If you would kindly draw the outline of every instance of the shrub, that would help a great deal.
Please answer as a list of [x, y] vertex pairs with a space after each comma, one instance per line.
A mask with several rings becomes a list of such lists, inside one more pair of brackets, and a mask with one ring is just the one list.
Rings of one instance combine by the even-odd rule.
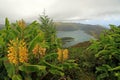
[[93, 52], [94, 55], [96, 59], [96, 73], [95, 71], [97, 79], [98, 80], [119, 80], [120, 78], [120, 28], [114, 25], [110, 25], [111, 29], [104, 31], [104, 33], [102, 33], [99, 40], [94, 40], [93, 39], [92, 44], [89, 48], [91, 52]]
[[[1, 30], [0, 31], [0, 68], [2, 76], [1, 80], [10, 80], [8, 79], [17, 80], [50, 80], [50, 78], [57, 79], [61, 77], [66, 76], [65, 74], [65, 70], [73, 68], [77, 68], [77, 64], [73, 61], [75, 60], [70, 60], [68, 59], [69, 53], [68, 49], [62, 49], [60, 46], [61, 44], [56, 36], [56, 31], [52, 21], [47, 17], [46, 16], [42, 16], [41, 19], [42, 19], [41, 23], [39, 23], [36, 21], [32, 22], [32, 23], [27, 25], [24, 20], [16, 21], [18, 22], [10, 24], [9, 20], [6, 17], [5, 24], [5, 28]], [[52, 77], [49, 77], [50, 76]]]

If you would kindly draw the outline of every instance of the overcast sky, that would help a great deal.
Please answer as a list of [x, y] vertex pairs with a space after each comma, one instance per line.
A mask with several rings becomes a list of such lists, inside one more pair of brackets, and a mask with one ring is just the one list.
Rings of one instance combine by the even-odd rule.
[[3, 23], [5, 18], [6, 17], [7, 17], [12, 21], [18, 20], [20, 19], [24, 19], [28, 22], [29, 22], [33, 20], [38, 19], [39, 15], [41, 15], [45, 8], [46, 11], [47, 16], [48, 15], [55, 20], [61, 21], [62, 20], [71, 20], [78, 21], [78, 20], [87, 22], [100, 20], [112, 22], [110, 21], [120, 21], [120, 0], [0, 0], [0, 23]]

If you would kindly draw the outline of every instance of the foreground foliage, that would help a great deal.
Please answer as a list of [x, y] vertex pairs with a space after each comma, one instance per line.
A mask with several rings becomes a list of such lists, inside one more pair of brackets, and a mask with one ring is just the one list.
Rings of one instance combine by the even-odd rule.
[[10, 23], [8, 19], [6, 18], [5, 22], [5, 26], [4, 28], [0, 30], [0, 80], [84, 80], [119, 80], [120, 78], [120, 26], [110, 25], [112, 27], [108, 30], [105, 30], [100, 36], [98, 40], [92, 40], [91, 42], [83, 43], [73, 47], [66, 49], [62, 48], [61, 41], [56, 36], [56, 31], [55, 26], [51, 19], [44, 15], [40, 17], [40, 24], [36, 21], [34, 21], [30, 24], [26, 24], [24, 20], [16, 21], [16, 23]]
[[59, 40], [56, 36], [56, 33], [55, 26], [51, 19], [44, 15], [45, 16], [41, 16], [40, 19], [41, 23], [39, 23], [36, 21], [35, 21], [30, 24], [26, 24], [24, 20], [21, 20], [11, 24], [7, 18], [6, 17], [5, 24], [5, 28], [1, 29], [0, 32], [0, 74], [0, 80], [42, 80], [51, 80], [55, 79], [55, 80], [63, 77], [67, 77], [65, 71], [73, 68], [77, 68], [77, 65], [74, 60], [67, 59], [69, 58], [69, 53], [68, 49], [62, 49], [60, 39]]
[[[89, 43], [91, 44], [88, 44], [88, 42], [80, 43], [79, 45], [73, 46], [73, 47], [69, 49], [71, 54], [70, 53], [70, 58], [75, 59], [78, 64], [80, 69], [75, 71], [74, 76], [78, 77], [77, 78], [77, 80], [79, 76], [79, 80], [84, 80], [82, 79], [87, 80], [119, 80], [120, 78], [120, 27], [114, 25], [110, 25], [111, 28], [108, 30], [103, 31], [100, 36], [99, 39], [95, 40], [91, 40]], [[81, 46], [81, 45], [85, 45], [86, 46]], [[71, 72], [72, 73], [73, 73], [72, 69]]]
[[111, 29], [109, 30], [104, 31], [104, 33], [102, 33], [99, 40], [94, 40], [93, 39], [92, 44], [89, 48], [91, 52], [95, 55], [96, 61], [95, 59], [96, 63], [95, 64], [96, 70], [95, 75], [96, 73], [97, 80], [120, 80], [120, 28], [114, 25], [110, 25]]

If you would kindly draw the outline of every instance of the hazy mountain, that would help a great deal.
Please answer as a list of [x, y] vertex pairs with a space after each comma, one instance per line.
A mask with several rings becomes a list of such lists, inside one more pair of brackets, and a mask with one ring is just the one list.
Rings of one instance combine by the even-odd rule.
[[59, 31], [72, 31], [81, 30], [88, 34], [93, 36], [95, 34], [98, 36], [101, 32], [102, 31], [106, 29], [107, 28], [102, 27], [104, 26], [98, 25], [92, 25], [88, 24], [74, 23], [67, 23], [57, 22], [56, 25], [57, 27], [55, 28]]
[[4, 25], [2, 24], [0, 24], [0, 29], [4, 27]]

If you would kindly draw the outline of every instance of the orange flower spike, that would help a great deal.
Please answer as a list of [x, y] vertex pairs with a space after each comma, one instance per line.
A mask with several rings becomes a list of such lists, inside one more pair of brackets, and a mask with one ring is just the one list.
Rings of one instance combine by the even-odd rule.
[[12, 61], [13, 64], [17, 65], [18, 63], [17, 57], [16, 59], [15, 57]]
[[28, 51], [26, 47], [26, 44], [23, 39], [21, 42], [20, 40], [19, 51], [19, 60], [22, 64], [23, 63], [28, 61]]
[[26, 24], [24, 21], [25, 20], [19, 20], [18, 23], [19, 27], [23, 29], [25, 28]]
[[39, 45], [37, 44], [32, 51], [33, 53], [33, 54], [37, 55], [39, 51]]
[[67, 60], [68, 58], [68, 53], [69, 53], [68, 49], [64, 49], [64, 50], [58, 48], [58, 53], [57, 51], [58, 56], [58, 60], [61, 62]]
[[62, 50], [58, 48], [58, 53], [57, 51], [58, 56], [58, 60], [61, 62], [63, 57], [61, 56], [63, 56], [62, 51]]
[[[44, 56], [46, 51], [46, 48], [43, 48], [37, 44], [32, 51], [33, 53], [33, 54], [37, 55]], [[39, 54], [38, 55], [38, 53], [39, 53]]]
[[28, 56], [28, 52], [27, 54], [28, 51], [26, 47], [26, 42], [25, 44], [24, 40], [20, 40], [19, 42], [18, 38], [15, 40], [10, 41], [10, 44], [8, 45], [9, 47], [8, 48], [8, 52], [7, 50], [8, 54], [7, 57], [8, 55], [8, 60], [12, 63], [16, 65], [17, 63], [18, 65], [20, 61], [22, 63], [27, 62]]
[[42, 51], [44, 57], [46, 50], [46, 48], [43, 48], [43, 53]]
[[68, 53], [69, 53], [68, 49], [64, 49], [63, 52], [63, 60], [67, 60], [68, 58]]
[[11, 53], [7, 55], [8, 57], [8, 61], [9, 59], [10, 63], [12, 63], [15, 57], [16, 56]]
[[19, 47], [19, 60], [22, 64], [23, 63], [28, 61], [28, 51], [26, 47]]
[[44, 48], [40, 47], [39, 50], [40, 55], [43, 56], [45, 55], [46, 49], [47, 48]]
[[18, 64], [18, 62], [16, 54], [16, 48], [17, 46], [15, 41], [13, 39], [12, 41], [11, 39], [10, 44], [8, 44], [8, 51], [6, 52], [10, 53], [6, 56], [8, 56], [8, 60], [10, 61], [10, 63], [16, 64], [14, 65]]

